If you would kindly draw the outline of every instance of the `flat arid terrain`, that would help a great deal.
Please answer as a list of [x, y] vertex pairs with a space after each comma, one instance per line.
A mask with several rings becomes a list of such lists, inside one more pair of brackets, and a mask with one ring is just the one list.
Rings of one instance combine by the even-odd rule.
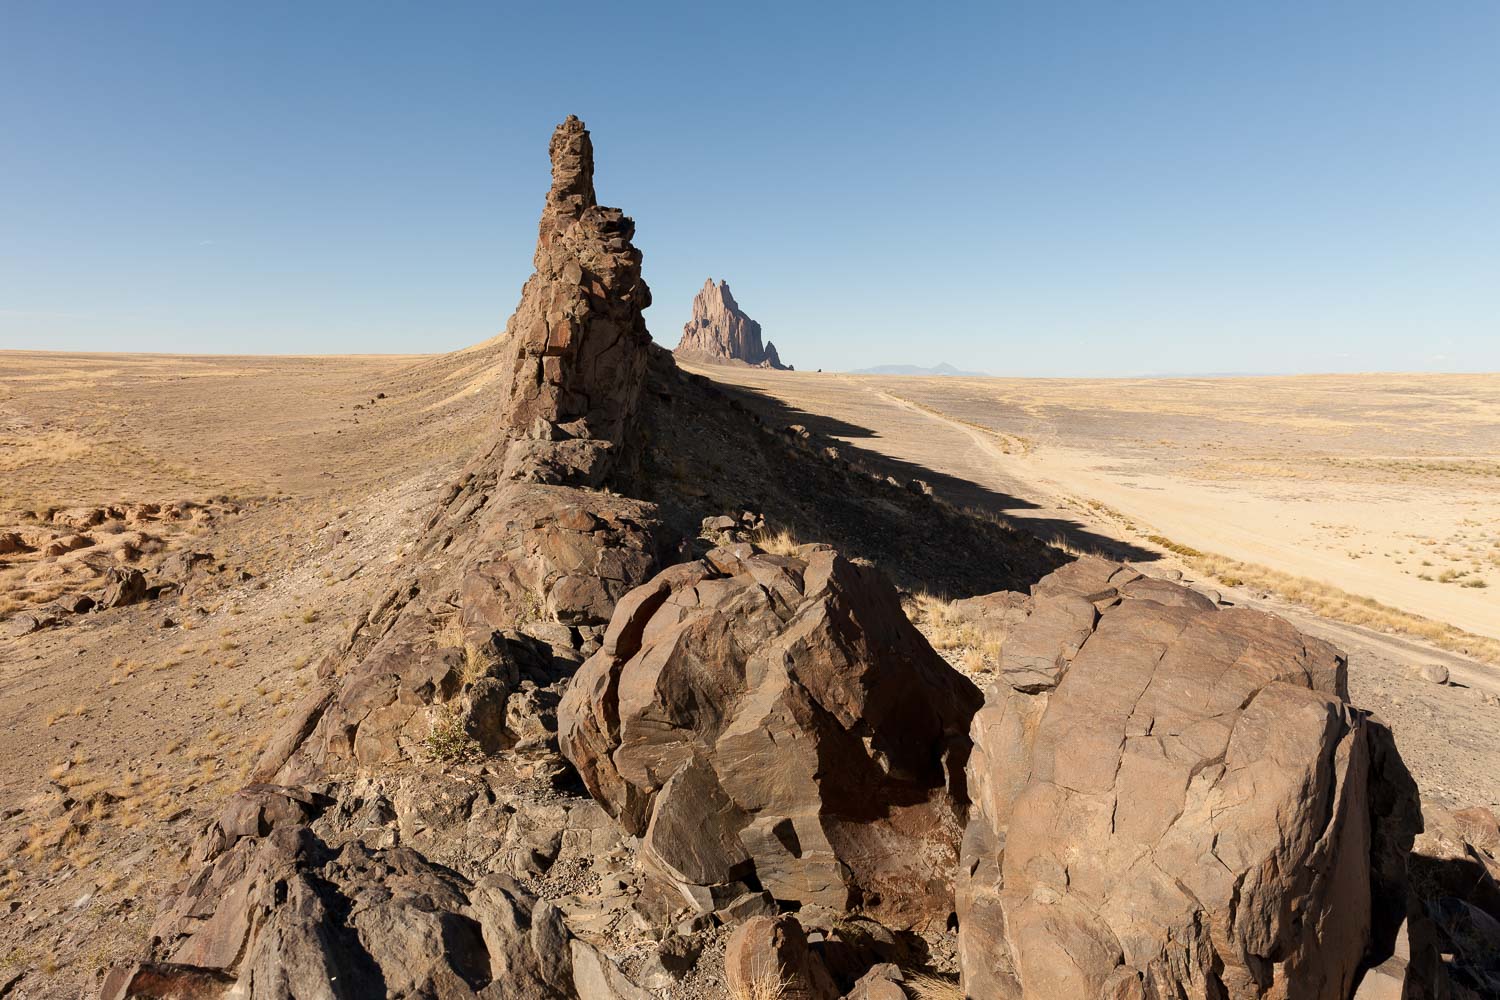
[[889, 377], [773, 372], [724, 366], [715, 375], [849, 426], [829, 433], [868, 445], [896, 459], [989, 487], [989, 505], [1023, 519], [1049, 517], [1160, 552], [1191, 550], [1232, 584], [1270, 568], [1265, 587], [1317, 599], [1320, 591], [1341, 591], [1480, 636], [1500, 640], [1500, 375], [1366, 375], [1245, 378], [1100, 380]]
[[[1500, 712], [1495, 479], [1500, 388], [1493, 379], [1424, 377], [1096, 382], [860, 377], [786, 371], [722, 282], [701, 292], [687, 362], [652, 341], [633, 221], [595, 201], [590, 133], [572, 116], [555, 129], [533, 273], [503, 334], [445, 356], [286, 358], [0, 352], [0, 998], [293, 1000], [1049, 1000], [1067, 997], [1487, 997], [1500, 987]], [[704, 345], [726, 345], [765, 366], [700, 364]]]
[[[745, 390], [744, 399], [881, 458], [894, 476], [925, 480], [956, 504], [999, 514], [1066, 547], [1178, 571], [1236, 603], [1272, 610], [1349, 651], [1354, 699], [1392, 722], [1426, 795], [1452, 805], [1467, 801], [1500, 802], [1500, 654], [1500, 494], [1500, 376], [1396, 375], [1130, 380], [1083, 380], [873, 376], [765, 370], [738, 365], [698, 365], [691, 369]], [[1436, 687], [1417, 675], [1426, 664], [1441, 664], [1461, 685]]]
[[[79, 512], [79, 523], [50, 533], [95, 536], [68, 556], [103, 551], [112, 536], [142, 531], [161, 552], [204, 551], [212, 556], [191, 592], [156, 602], [150, 615], [81, 615], [78, 624], [0, 643], [1, 801], [29, 819], [38, 795], [86, 803], [97, 815], [88, 825], [44, 824], [8, 829], [3, 853], [35, 862], [0, 874], [11, 911], [0, 978], [39, 968], [94, 975], [145, 937], [154, 915], [144, 901], [185, 875], [190, 841], [246, 776], [276, 725], [314, 685], [315, 665], [371, 599], [367, 567], [401, 560], [415, 539], [417, 515], [487, 431], [484, 400], [494, 381], [482, 350], [443, 357], [230, 358], [0, 353], [0, 462], [6, 470], [0, 509]], [[1230, 584], [1200, 571], [1174, 547], [1188, 547], [1378, 597], [1391, 606], [1493, 636], [1500, 589], [1496, 535], [1496, 379], [1440, 376], [1140, 382], [861, 377], [709, 366], [696, 368], [759, 408], [845, 442], [904, 478], [924, 479], [957, 504], [998, 512], [1043, 537], [1195, 579], [1234, 600], [1270, 608], [1350, 652], [1352, 696], [1390, 721], [1426, 800], [1452, 807], [1500, 801], [1500, 672], [1480, 657], [1319, 616], [1270, 584]], [[94, 569], [49, 573], [37, 555], [0, 557], [8, 612], [48, 601]], [[200, 506], [181, 522], [145, 518], [90, 524], [89, 510], [185, 502]], [[1438, 687], [1415, 673], [1421, 665], [1444, 664], [1456, 683]]]

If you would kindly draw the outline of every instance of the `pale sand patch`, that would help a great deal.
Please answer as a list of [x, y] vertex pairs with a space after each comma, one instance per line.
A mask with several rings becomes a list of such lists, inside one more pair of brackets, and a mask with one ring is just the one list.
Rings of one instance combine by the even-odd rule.
[[1037, 521], [1043, 534], [1059, 534], [1059, 522], [1149, 548], [1157, 539], [1309, 580], [1479, 635], [1500, 639], [1500, 376], [1372, 375], [1229, 379], [1071, 380], [896, 378], [713, 367], [704, 374], [771, 396], [806, 413], [838, 420], [827, 432], [921, 470], [948, 475], [990, 489], [992, 503], [1016, 519]]

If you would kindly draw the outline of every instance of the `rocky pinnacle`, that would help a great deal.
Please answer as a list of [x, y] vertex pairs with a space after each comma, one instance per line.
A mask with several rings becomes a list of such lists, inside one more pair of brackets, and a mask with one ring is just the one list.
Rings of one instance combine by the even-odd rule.
[[505, 331], [507, 397], [500, 407], [507, 479], [597, 486], [629, 456], [628, 442], [646, 366], [646, 353], [650, 338], [641, 311], [650, 304], [650, 291], [641, 278], [641, 253], [631, 244], [635, 223], [619, 209], [598, 206], [593, 185], [593, 150], [589, 133], [581, 120], [571, 116], [555, 129], [549, 147], [552, 181], [540, 222], [534, 273], [524, 286], [521, 300]]
[[674, 353], [683, 359], [714, 362], [736, 361], [755, 366], [784, 369], [773, 342], [762, 345], [760, 324], [746, 315], [735, 300], [726, 281], [715, 283], [710, 277], [694, 299], [692, 317], [684, 327], [682, 338]]

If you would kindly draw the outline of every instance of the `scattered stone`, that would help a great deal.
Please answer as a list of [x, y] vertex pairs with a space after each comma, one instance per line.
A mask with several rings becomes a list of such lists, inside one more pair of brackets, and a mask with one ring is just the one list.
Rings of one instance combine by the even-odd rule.
[[1446, 666], [1438, 663], [1429, 663], [1419, 666], [1418, 675], [1422, 680], [1439, 685], [1447, 685], [1449, 681], [1449, 672]]

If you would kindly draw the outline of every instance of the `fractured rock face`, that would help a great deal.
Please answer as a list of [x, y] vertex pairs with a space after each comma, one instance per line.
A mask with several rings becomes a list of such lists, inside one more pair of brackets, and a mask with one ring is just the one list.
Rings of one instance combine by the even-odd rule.
[[[334, 846], [304, 824], [325, 807], [289, 790], [265, 786], [241, 791], [193, 852], [204, 865], [152, 931], [168, 961], [114, 975], [104, 1000], [140, 996], [232, 996], [255, 1000], [386, 996], [510, 1000], [569, 1000], [606, 995], [588, 986], [596, 977], [619, 974], [593, 948], [573, 938], [556, 906], [539, 900], [512, 877], [496, 874], [472, 881], [408, 848], [371, 848], [357, 840]], [[158, 983], [170, 988], [165, 992], [150, 992]]]
[[877, 571], [850, 563], [825, 546], [804, 546], [797, 558], [769, 555], [744, 544], [713, 550], [703, 560], [671, 567], [621, 599], [600, 650], [573, 678], [559, 710], [560, 744], [592, 793], [630, 835], [641, 836], [647, 861], [701, 911], [718, 910], [746, 892], [762, 887], [779, 900], [843, 910], [857, 904], [894, 926], [941, 925], [951, 910], [951, 875], [964, 802], [965, 728], [979, 701], [977, 690], [938, 656], [903, 615], [895, 591]]
[[781, 361], [773, 343], [768, 341], [762, 346], [760, 324], [748, 317], [739, 307], [725, 280], [715, 284], [710, 277], [694, 299], [692, 317], [684, 327], [682, 338], [673, 353], [684, 359], [713, 362], [736, 361], [754, 366], [783, 370], [790, 370]]
[[[635, 409], [650, 343], [640, 312], [649, 300], [628, 218], [593, 201], [591, 145], [582, 124], [570, 117], [552, 137], [552, 178], [532, 275], [500, 350], [505, 387], [494, 443], [440, 497], [419, 541], [392, 571], [382, 596], [364, 610], [319, 666], [320, 684], [269, 741], [247, 787], [195, 852], [199, 870], [157, 926], [151, 964], [124, 968], [113, 982], [128, 996], [160, 980], [185, 991], [199, 973], [215, 984], [228, 977], [244, 997], [615, 998], [636, 999], [637, 991], [609, 960], [565, 928], [558, 912], [506, 879], [541, 875], [555, 861], [568, 837], [594, 837], [559, 807], [538, 818], [505, 800], [523, 785], [554, 787], [567, 766], [556, 753], [553, 714], [566, 679], [598, 645], [618, 599], [648, 578], [658, 565], [655, 507], [596, 487], [632, 464]], [[479, 789], [455, 780], [447, 768], [503, 752], [509, 783]], [[358, 790], [399, 769], [425, 775], [433, 795], [388, 799]], [[606, 841], [618, 840], [618, 829], [590, 802]]]
[[1348, 995], [1370, 938], [1370, 825], [1366, 723], [1346, 702], [1343, 656], [1273, 616], [1237, 609], [1219, 610], [1197, 594], [1097, 558], [1084, 558], [1044, 579], [1033, 590], [1029, 614], [1004, 641], [998, 679], [974, 719], [969, 785], [974, 799], [957, 885], [962, 967], [969, 996], [997, 997], [1118, 996], [1248, 997]]
[[540, 222], [534, 273], [525, 284], [521, 300], [505, 331], [507, 401], [503, 409], [506, 478], [540, 482], [598, 486], [617, 464], [617, 453], [628, 436], [645, 373], [649, 335], [641, 313], [650, 303], [650, 291], [641, 277], [641, 252], [631, 244], [635, 223], [619, 209], [598, 206], [593, 187], [593, 147], [586, 127], [573, 115], [555, 129], [551, 142], [552, 182]]

